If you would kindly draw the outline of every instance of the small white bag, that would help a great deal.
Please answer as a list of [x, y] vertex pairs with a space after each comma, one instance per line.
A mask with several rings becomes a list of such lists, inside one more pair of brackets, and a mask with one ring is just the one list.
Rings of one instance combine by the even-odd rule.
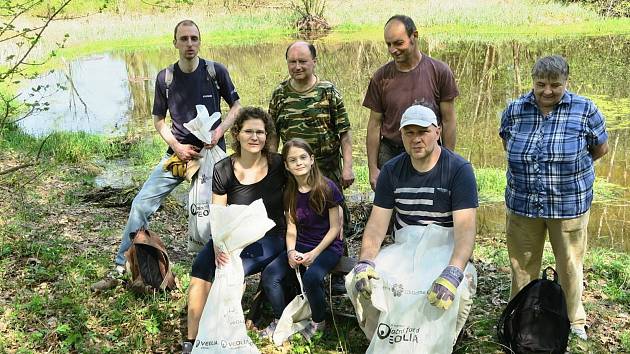
[[454, 248], [453, 229], [434, 225], [428, 226], [408, 226], [396, 231], [394, 244], [383, 248], [375, 259], [376, 269], [381, 278], [371, 280], [372, 292], [371, 301], [362, 301], [354, 286], [354, 272], [350, 273], [346, 279], [347, 290], [359, 318], [360, 325], [371, 341], [366, 353], [397, 353], [432, 354], [451, 353], [456, 333], [461, 296], [470, 296], [474, 291], [471, 279], [476, 283], [476, 271], [470, 262], [464, 271], [466, 281], [462, 281], [451, 306], [446, 310], [436, 308], [428, 302], [427, 294], [433, 282], [448, 264]]
[[192, 353], [236, 353], [241, 354], [260, 353], [247, 334], [241, 302], [244, 273], [240, 252], [248, 245], [258, 240], [276, 224], [269, 219], [263, 201], [259, 199], [249, 205], [210, 206], [210, 216], [212, 228], [213, 242], [221, 251], [230, 254], [230, 260], [226, 266], [216, 269], [214, 281], [206, 302], [199, 324], [199, 331], [193, 347]]
[[292, 335], [306, 328], [312, 316], [312, 314], [308, 300], [304, 292], [303, 285], [298, 266], [295, 271], [299, 284], [301, 293], [296, 296], [285, 308], [278, 322], [273, 335], [273, 341], [276, 346], [280, 346]]
[[[197, 177], [193, 179], [188, 199], [188, 251], [193, 252], [199, 252], [205, 245], [212, 236], [211, 229], [209, 211], [212, 195], [212, 181], [214, 164], [227, 156], [225, 152], [217, 145], [211, 149], [204, 148], [200, 151], [201, 157], [198, 161], [199, 165], [199, 169], [196, 174]], [[199, 139], [205, 143], [210, 143], [212, 137], [210, 132], [212, 127], [220, 118], [220, 112], [214, 112], [210, 117], [205, 106], [196, 104], [197, 114], [196, 118], [184, 124], [184, 127]]]

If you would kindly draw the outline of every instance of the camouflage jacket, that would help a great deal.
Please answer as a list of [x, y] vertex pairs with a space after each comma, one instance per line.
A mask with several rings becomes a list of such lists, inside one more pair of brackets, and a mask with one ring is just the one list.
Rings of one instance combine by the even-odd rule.
[[305, 92], [297, 92], [292, 88], [288, 80], [283, 82], [274, 90], [269, 106], [269, 112], [275, 123], [277, 136], [284, 142], [294, 138], [302, 138], [312, 147], [318, 162], [336, 158], [339, 162], [340, 152], [340, 134], [350, 130], [350, 122], [341, 95], [331, 82], [325, 81], [319, 81], [309, 90]]

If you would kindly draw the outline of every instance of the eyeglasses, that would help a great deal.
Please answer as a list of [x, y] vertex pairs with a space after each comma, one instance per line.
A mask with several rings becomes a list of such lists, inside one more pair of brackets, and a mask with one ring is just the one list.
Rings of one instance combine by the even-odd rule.
[[262, 130], [245, 129], [240, 131], [250, 138], [254, 136], [254, 134], [258, 137], [266, 137], [267, 133], [266, 131]]

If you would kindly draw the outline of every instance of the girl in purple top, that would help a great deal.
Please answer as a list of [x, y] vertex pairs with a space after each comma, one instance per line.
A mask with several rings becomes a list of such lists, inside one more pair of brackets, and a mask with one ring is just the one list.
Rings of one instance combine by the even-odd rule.
[[282, 154], [286, 170], [290, 172], [284, 192], [284, 202], [287, 227], [286, 238], [287, 251], [282, 253], [263, 271], [261, 281], [268, 299], [272, 306], [275, 318], [269, 326], [262, 331], [262, 336], [271, 337], [286, 305], [282, 284], [285, 276], [293, 276], [293, 269], [300, 266], [305, 292], [311, 308], [312, 316], [311, 323], [300, 333], [309, 341], [315, 333], [324, 331], [326, 304], [323, 283], [324, 277], [336, 266], [342, 254], [343, 242], [339, 237], [341, 225], [339, 206], [343, 199], [342, 194], [333, 182], [321, 174], [315, 162], [315, 157], [311, 148], [304, 140], [295, 138], [288, 141], [283, 145]]

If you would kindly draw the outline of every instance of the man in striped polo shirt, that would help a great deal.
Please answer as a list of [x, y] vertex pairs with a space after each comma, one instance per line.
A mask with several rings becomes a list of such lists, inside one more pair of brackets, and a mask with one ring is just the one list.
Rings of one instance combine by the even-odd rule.
[[[476, 233], [476, 209], [478, 205], [476, 182], [471, 164], [463, 158], [444, 147], [439, 145], [440, 130], [435, 113], [429, 108], [419, 105], [415, 105], [408, 108], [402, 115], [400, 131], [406, 153], [400, 155], [388, 161], [382, 168], [377, 181], [373, 207], [363, 235], [360, 259], [354, 270], [357, 290], [368, 295], [371, 291], [369, 279], [377, 277], [374, 260], [378, 254], [393, 213], [395, 217], [395, 232], [406, 226], [435, 224], [454, 229], [454, 249], [450, 257], [448, 264], [433, 284], [428, 294], [429, 301], [438, 308], [447, 309], [453, 301], [457, 288], [464, 277], [464, 271], [472, 255]], [[457, 323], [460, 330], [470, 308], [472, 301], [460, 301], [460, 314], [466, 313]]]

